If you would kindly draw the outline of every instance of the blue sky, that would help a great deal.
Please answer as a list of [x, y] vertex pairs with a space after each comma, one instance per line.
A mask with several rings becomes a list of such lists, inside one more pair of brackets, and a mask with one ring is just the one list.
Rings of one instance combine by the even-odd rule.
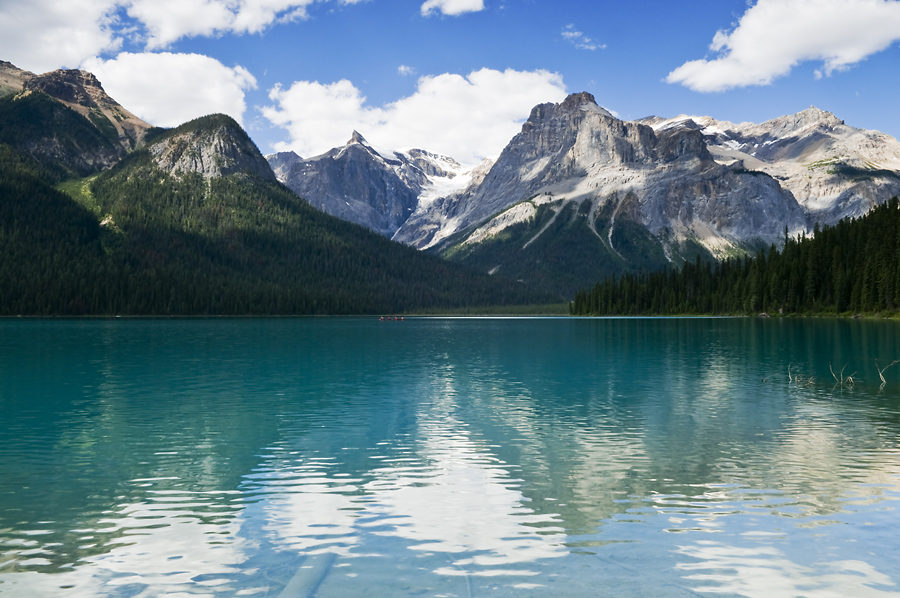
[[759, 122], [815, 106], [835, 113], [849, 124], [900, 136], [897, 102], [900, 65], [900, 0], [711, 0], [690, 3], [505, 0], [0, 0], [0, 58], [37, 73], [64, 67], [92, 70], [115, 99], [151, 123], [168, 127], [209, 112], [226, 112], [241, 121], [263, 152], [292, 149], [307, 157], [344, 143], [357, 128], [373, 145], [399, 149], [415, 146], [446, 153], [468, 163], [500, 152], [536, 103], [561, 101], [568, 92], [590, 91], [602, 105], [624, 119], [684, 114], [707, 115], [721, 120]]

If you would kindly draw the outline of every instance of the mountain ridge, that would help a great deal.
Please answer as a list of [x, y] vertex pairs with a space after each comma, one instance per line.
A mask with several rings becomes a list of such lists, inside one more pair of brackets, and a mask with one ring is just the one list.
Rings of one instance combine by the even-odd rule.
[[36, 74], [20, 69], [11, 63], [0, 60], [0, 95], [11, 94], [27, 94], [34, 91], [44, 92], [93, 122], [99, 127], [112, 128], [122, 148], [127, 151], [139, 145], [147, 131], [152, 127], [119, 104], [105, 92], [99, 80], [91, 72], [74, 69], [61, 69], [42, 74]]
[[[92, 121], [42, 90], [35, 89], [0, 97], [0, 282], [0, 315], [171, 314], [366, 314], [510, 304], [544, 303], [559, 299], [508, 280], [501, 280], [392, 242], [366, 229], [320, 212], [279, 183], [248, 134], [228, 115], [208, 115], [169, 130], [149, 129], [139, 146], [119, 158], [122, 148]], [[90, 157], [107, 156], [109, 161], [85, 161]], [[72, 156], [81, 156], [83, 164], [72, 163]]]
[[[495, 161], [471, 171], [454, 185], [395, 184], [405, 194], [404, 205], [410, 216], [392, 233], [383, 223], [377, 230], [397, 241], [472, 263], [487, 272], [500, 273], [543, 242], [570, 247], [572, 242], [536, 241], [547, 234], [571, 234], [577, 222], [586, 224], [584, 244], [601, 244], [580, 258], [607, 261], [606, 274], [676, 263], [700, 253], [708, 258], [754, 253], [759, 246], [782, 245], [785, 235], [810, 234], [816, 223], [830, 225], [845, 217], [860, 215], [900, 191], [900, 144], [885, 134], [851, 128], [833, 114], [814, 107], [758, 124], [735, 124], [706, 117], [649, 118], [624, 122], [600, 106], [589, 92], [570, 94], [563, 102], [538, 104]], [[304, 173], [307, 186], [302, 192], [315, 204], [342, 216], [325, 198], [316, 198], [316, 185], [330, 188], [338, 195], [345, 180], [311, 168]], [[633, 243], [661, 259], [646, 260], [626, 248]], [[497, 248], [514, 238], [519, 245], [519, 254]], [[514, 277], [548, 276], [525, 272], [516, 264]], [[578, 269], [559, 254], [557, 267]], [[357, 131], [350, 138], [371, 148]], [[368, 226], [371, 215], [354, 221]], [[402, 154], [373, 150], [378, 156]], [[538, 269], [541, 256], [529, 257]], [[330, 152], [311, 160], [327, 161]], [[505, 254], [491, 261], [491, 251]], [[623, 225], [631, 232], [621, 238]]]
[[[318, 210], [364, 226], [380, 235], [503, 279], [519, 280], [556, 296], [571, 296], [575, 290], [604, 276], [704, 259], [743, 255], [845, 217], [859, 215], [900, 192], [900, 145], [889, 135], [850, 127], [834, 115], [814, 107], [756, 125], [689, 116], [621, 121], [586, 92], [572, 94], [560, 103], [539, 103], [498, 157], [467, 168], [450, 157], [423, 149], [383, 150], [354, 130], [344, 145], [307, 159], [288, 151], [264, 157], [243, 129], [230, 116], [210, 115], [170, 130], [155, 129], [132, 115], [106, 94], [97, 78], [85, 71], [63, 70], [37, 75], [0, 61], [0, 159], [18, 189], [80, 177], [97, 176], [78, 185], [86, 197], [127, 170], [143, 182], [144, 188], [119, 180], [128, 189], [118, 217], [91, 200], [86, 205], [101, 212], [100, 239], [128, 228], [129, 210], [163, 209], [164, 218], [197, 226], [216, 237], [248, 238], [243, 227], [268, 220], [265, 210], [282, 210], [295, 200], [285, 199], [282, 182]], [[248, 197], [258, 197], [258, 213], [236, 196], [246, 186]], [[156, 197], [168, 207], [142, 206], [139, 194]], [[159, 180], [173, 186], [173, 195], [158, 188]], [[281, 198], [277, 209], [265, 197]], [[180, 205], [181, 217], [170, 210]]]

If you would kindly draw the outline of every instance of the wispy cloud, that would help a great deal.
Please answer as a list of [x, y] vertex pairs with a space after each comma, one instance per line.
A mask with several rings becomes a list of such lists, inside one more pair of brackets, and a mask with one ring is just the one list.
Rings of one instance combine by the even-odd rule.
[[410, 76], [415, 74], [416, 70], [412, 67], [405, 65], [400, 65], [397, 70], [401, 76]]
[[485, 9], [483, 0], [427, 0], [421, 7], [421, 14], [424, 16], [429, 16], [435, 12], [439, 12], [445, 15], [452, 16], [457, 16], [465, 13], [481, 11]]
[[883, 50], [900, 39], [900, 0], [760, 0], [750, 7], [732, 31], [719, 30], [714, 37], [709, 49], [718, 57], [687, 62], [667, 75], [667, 82], [681, 84], [696, 91], [713, 92], [753, 85], [766, 85], [790, 72], [793, 67], [805, 61], [822, 62], [822, 67], [816, 70], [816, 77], [827, 76], [849, 68], [873, 54]]
[[606, 45], [597, 43], [580, 31], [576, 30], [574, 24], [568, 24], [562, 31], [562, 37], [580, 49], [589, 50], [605, 49]]

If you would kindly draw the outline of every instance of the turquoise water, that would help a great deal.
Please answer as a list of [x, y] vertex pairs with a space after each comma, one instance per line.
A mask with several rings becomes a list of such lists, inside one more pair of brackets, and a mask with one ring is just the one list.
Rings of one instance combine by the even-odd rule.
[[[0, 320], [0, 596], [359, 597], [363, 596], [760, 596], [900, 596], [900, 363], [887, 370], [883, 387], [876, 368], [900, 358], [900, 328], [896, 322], [732, 319], [412, 319], [390, 323], [373, 319]], [[839, 375], [841, 367], [854, 383], [836, 384], [828, 365]]]

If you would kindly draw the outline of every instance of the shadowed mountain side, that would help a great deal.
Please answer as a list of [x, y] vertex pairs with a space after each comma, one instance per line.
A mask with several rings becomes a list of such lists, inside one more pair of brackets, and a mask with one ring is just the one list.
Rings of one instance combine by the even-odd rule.
[[[146, 148], [136, 151], [104, 174], [66, 186], [87, 210], [50, 188], [22, 165], [16, 186], [5, 194], [4, 208], [19, 215], [3, 219], [2, 237], [9, 240], [0, 268], [5, 284], [0, 303], [5, 314], [323, 314], [380, 313], [468, 306], [540, 302], [559, 299], [529, 291], [519, 284], [479, 274], [390, 241], [370, 231], [322, 213], [276, 182], [264, 159], [240, 127], [229, 117], [214, 114], [148, 137]], [[76, 232], [63, 235], [62, 221]]]

